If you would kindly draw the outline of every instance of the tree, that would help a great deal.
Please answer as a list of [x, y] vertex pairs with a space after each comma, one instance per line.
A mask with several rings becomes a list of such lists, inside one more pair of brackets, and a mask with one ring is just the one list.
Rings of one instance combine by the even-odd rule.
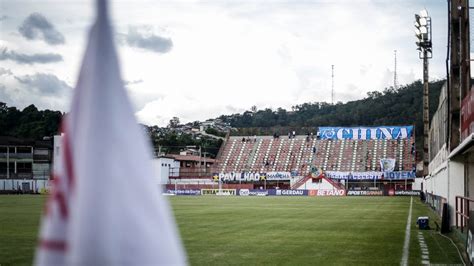
[[52, 136], [58, 132], [58, 130], [62, 116], [62, 112], [48, 110], [40, 111], [33, 105], [28, 106], [21, 111], [14, 107], [9, 107], [4, 103], [0, 103], [0, 136], [12, 136], [20, 138], [28, 138], [37, 140], [41, 140], [45, 136]]
[[254, 105], [251, 107], [251, 111], [254, 113], [258, 112], [257, 111], [257, 106]]
[[180, 125], [180, 121], [178, 117], [173, 117], [169, 122], [168, 128], [176, 128]]

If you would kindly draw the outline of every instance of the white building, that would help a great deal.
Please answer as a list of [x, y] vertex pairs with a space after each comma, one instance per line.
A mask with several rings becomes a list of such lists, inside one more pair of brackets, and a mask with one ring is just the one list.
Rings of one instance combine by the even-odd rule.
[[180, 163], [173, 158], [173, 157], [162, 156], [157, 158], [153, 159], [153, 164], [155, 169], [157, 182], [161, 185], [168, 184], [169, 182], [170, 173], [170, 169], [174, 169], [178, 170], [170, 174], [173, 176], [179, 174]]

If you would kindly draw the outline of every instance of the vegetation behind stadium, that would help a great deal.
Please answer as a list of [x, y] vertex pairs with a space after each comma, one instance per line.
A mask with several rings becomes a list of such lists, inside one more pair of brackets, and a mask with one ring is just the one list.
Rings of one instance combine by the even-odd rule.
[[[418, 157], [421, 158], [423, 129], [422, 114], [422, 84], [419, 80], [411, 84], [397, 88], [386, 88], [383, 92], [375, 91], [369, 92], [364, 99], [344, 103], [340, 102], [333, 104], [322, 102], [309, 102], [292, 106], [291, 110], [286, 110], [282, 108], [258, 110], [256, 106], [251, 107], [250, 110], [240, 113], [218, 117], [221, 122], [233, 128], [231, 135], [272, 135], [276, 133], [284, 135], [293, 130], [298, 134], [304, 134], [315, 131], [315, 127], [324, 126], [369, 126], [392, 125], [415, 125], [415, 129]], [[57, 131], [60, 124], [61, 112], [48, 110], [40, 111], [33, 104], [20, 111], [14, 107], [10, 107], [5, 103], [0, 102], [0, 136], [12, 136], [20, 138], [41, 139], [45, 136], [53, 136]], [[174, 117], [166, 128], [160, 128], [154, 125], [147, 128], [155, 148], [162, 147], [168, 152], [177, 152], [182, 147], [189, 145], [200, 146], [212, 156], [216, 155], [223, 140], [212, 138], [211, 134], [221, 137], [226, 134], [212, 127], [205, 130], [207, 134], [198, 137], [194, 134], [176, 130], [179, 126], [179, 119]], [[445, 80], [430, 82], [430, 119], [437, 108], [441, 88]], [[185, 124], [189, 127], [198, 127], [201, 123], [197, 121]]]

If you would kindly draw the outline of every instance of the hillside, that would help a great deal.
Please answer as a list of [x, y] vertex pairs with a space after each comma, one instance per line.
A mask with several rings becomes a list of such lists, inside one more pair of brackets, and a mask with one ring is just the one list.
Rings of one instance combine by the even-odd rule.
[[[369, 126], [392, 125], [415, 125], [415, 133], [418, 151], [422, 151], [423, 124], [422, 119], [422, 84], [419, 80], [411, 84], [395, 89], [389, 88], [381, 92], [376, 91], [368, 93], [367, 97], [363, 99], [344, 103], [331, 104], [323, 102], [306, 103], [293, 106], [291, 112], [281, 108], [274, 110], [268, 109], [262, 110], [252, 109], [241, 114], [223, 115], [214, 120], [225, 126], [216, 126], [206, 127], [206, 132], [212, 135], [222, 136], [228, 125], [236, 129], [231, 132], [232, 135], [270, 135], [277, 133], [284, 135], [293, 130], [300, 134], [314, 132], [316, 127], [323, 126]], [[14, 107], [9, 107], [4, 103], [0, 103], [0, 136], [13, 136], [23, 138], [40, 139], [44, 136], [50, 136], [56, 133], [60, 124], [61, 112], [49, 110], [39, 111], [33, 104], [20, 111]], [[176, 152], [187, 145], [202, 146], [204, 150], [213, 156], [217, 154], [221, 141], [192, 132], [192, 128], [197, 128], [206, 123], [197, 121], [180, 126], [178, 118], [174, 118], [177, 122], [161, 129], [156, 126], [148, 127], [152, 142], [157, 150], [159, 148], [169, 152]], [[441, 87], [445, 81], [430, 82], [430, 118], [436, 110]]]
[[[294, 130], [299, 134], [304, 134], [315, 131], [315, 127], [324, 126], [369, 126], [392, 125], [414, 125], [418, 152], [422, 150], [423, 125], [422, 116], [422, 89], [423, 85], [419, 80], [411, 84], [396, 89], [388, 88], [381, 92], [369, 92], [366, 98], [345, 103], [338, 103], [334, 105], [323, 102], [306, 103], [293, 106], [291, 112], [280, 108], [274, 111], [270, 109], [247, 111], [243, 113], [218, 117], [223, 121], [238, 129], [232, 135], [271, 135], [275, 133], [285, 135], [290, 131]], [[430, 82], [430, 119], [436, 110], [438, 103], [440, 91], [445, 80]]]

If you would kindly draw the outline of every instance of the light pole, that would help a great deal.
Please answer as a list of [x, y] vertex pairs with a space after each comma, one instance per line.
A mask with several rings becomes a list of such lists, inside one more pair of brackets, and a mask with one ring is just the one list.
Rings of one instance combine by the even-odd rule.
[[416, 45], [418, 46], [417, 50], [419, 51], [419, 58], [423, 60], [423, 137], [423, 176], [428, 175], [428, 166], [429, 162], [428, 145], [429, 119], [429, 95], [428, 72], [428, 59], [432, 58], [432, 37], [431, 18], [426, 10], [422, 10], [419, 14], [415, 14], [415, 35], [417, 39]]

